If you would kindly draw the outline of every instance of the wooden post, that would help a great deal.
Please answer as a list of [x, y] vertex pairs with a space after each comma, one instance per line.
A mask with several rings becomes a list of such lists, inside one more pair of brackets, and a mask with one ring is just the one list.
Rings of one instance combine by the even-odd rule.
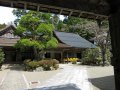
[[51, 58], [54, 59], [55, 58], [54, 53], [55, 55], [54, 51], [51, 51]]
[[120, 7], [118, 11], [117, 9], [116, 12], [112, 13], [109, 19], [110, 31], [112, 46], [112, 52], [113, 56], [111, 60], [113, 67], [114, 65], [114, 69], [115, 83], [116, 89], [114, 90], [120, 90]]
[[61, 63], [63, 63], [63, 51], [61, 51]]

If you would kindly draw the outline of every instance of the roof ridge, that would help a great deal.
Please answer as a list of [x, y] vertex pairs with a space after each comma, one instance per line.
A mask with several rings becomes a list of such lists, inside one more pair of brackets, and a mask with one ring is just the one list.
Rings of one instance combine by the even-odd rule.
[[78, 33], [74, 33], [70, 32], [59, 31], [55, 30], [55, 32], [66, 33], [71, 34], [80, 35]]
[[8, 25], [4, 28], [0, 30], [0, 36], [5, 33], [5, 32], [11, 30], [8, 28], [13, 28], [13, 30], [17, 28], [11, 24], [9, 25]]

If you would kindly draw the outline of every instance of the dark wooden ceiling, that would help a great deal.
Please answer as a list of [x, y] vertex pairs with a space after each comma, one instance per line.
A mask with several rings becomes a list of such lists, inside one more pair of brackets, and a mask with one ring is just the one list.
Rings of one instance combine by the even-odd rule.
[[0, 0], [0, 6], [4, 6], [8, 7], [19, 8], [31, 10], [40, 11], [51, 13], [53, 13], [65, 15], [79, 17], [94, 19], [107, 19], [110, 14], [111, 10], [112, 12], [115, 11], [111, 9], [111, 6], [116, 8], [116, 3], [114, 2], [120, 3], [120, 1], [119, 0], [115, 0], [115, 2], [112, 0]]

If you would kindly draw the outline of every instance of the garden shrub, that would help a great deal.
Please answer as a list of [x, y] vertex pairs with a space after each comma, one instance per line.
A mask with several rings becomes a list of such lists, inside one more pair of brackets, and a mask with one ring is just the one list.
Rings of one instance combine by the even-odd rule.
[[4, 57], [5, 55], [3, 51], [2, 50], [1, 48], [0, 51], [0, 70], [1, 68], [5, 58]]
[[54, 59], [52, 60], [51, 60], [53, 68], [56, 70], [59, 68], [59, 61], [55, 59]]
[[59, 68], [59, 64], [56, 64], [52, 67], [56, 70]]
[[100, 49], [98, 46], [97, 48], [93, 49], [86, 49], [82, 54], [82, 61], [81, 59], [82, 64], [89, 65], [100, 65], [100, 64], [102, 60]]
[[107, 49], [106, 52], [105, 57], [107, 61], [108, 64], [112, 63], [111, 62], [111, 55], [112, 55], [109, 49]]
[[42, 60], [40, 61], [39, 62], [39, 66], [43, 67], [44, 70], [51, 70], [52, 62], [51, 64], [50, 60]]
[[79, 59], [80, 58], [65, 58], [64, 61], [67, 62], [72, 62], [72, 64], [76, 64]]
[[24, 61], [25, 69], [25, 70], [29, 70], [27, 71], [32, 70], [32, 71], [39, 67], [40, 67], [44, 68], [42, 69], [46, 71], [49, 70], [53, 70], [54, 69], [55, 70], [59, 68], [59, 61], [58, 61], [55, 59], [46, 59], [38, 61], [32, 61], [29, 59]]
[[35, 70], [38, 66], [39, 68], [39, 65], [37, 61], [31, 61], [29, 62], [28, 63], [28, 68], [31, 70]]
[[30, 60], [32, 59], [27, 59], [23, 61], [24, 66], [25, 68], [24, 67], [25, 71], [30, 69], [29, 65], [27, 64], [32, 61]]
[[50, 59], [48, 60], [44, 59], [44, 60], [39, 61], [39, 66], [42, 66], [44, 70], [45, 70], [58, 69], [59, 67], [58, 63], [59, 65], [59, 63], [60, 62], [54, 59]]
[[29, 61], [30, 63], [31, 59], [27, 59], [23, 61], [23, 64], [26, 65], [28, 64]]
[[72, 64], [76, 64], [78, 60], [78, 58], [68, 58], [68, 61], [72, 62]]
[[53, 66], [60, 63], [59, 62], [59, 61], [55, 59], [51, 60], [51, 61], [53, 65]]

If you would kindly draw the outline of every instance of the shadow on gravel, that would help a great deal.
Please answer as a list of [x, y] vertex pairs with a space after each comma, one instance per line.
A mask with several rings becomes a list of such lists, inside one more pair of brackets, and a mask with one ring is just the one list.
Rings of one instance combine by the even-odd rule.
[[[31, 90], [82, 90], [80, 89], [74, 84], [64, 84], [66, 85], [53, 86], [49, 87], [44, 87], [40, 88], [28, 89]], [[51, 81], [51, 83], [52, 83], [52, 82]]]
[[23, 69], [24, 69], [22, 64], [7, 64], [7, 67], [3, 69], [9, 69], [15, 71], [23, 71]]
[[114, 77], [112, 74], [112, 76], [108, 76], [104, 77], [96, 78], [89, 79], [89, 80], [93, 85], [101, 90], [115, 90], [115, 86]]

